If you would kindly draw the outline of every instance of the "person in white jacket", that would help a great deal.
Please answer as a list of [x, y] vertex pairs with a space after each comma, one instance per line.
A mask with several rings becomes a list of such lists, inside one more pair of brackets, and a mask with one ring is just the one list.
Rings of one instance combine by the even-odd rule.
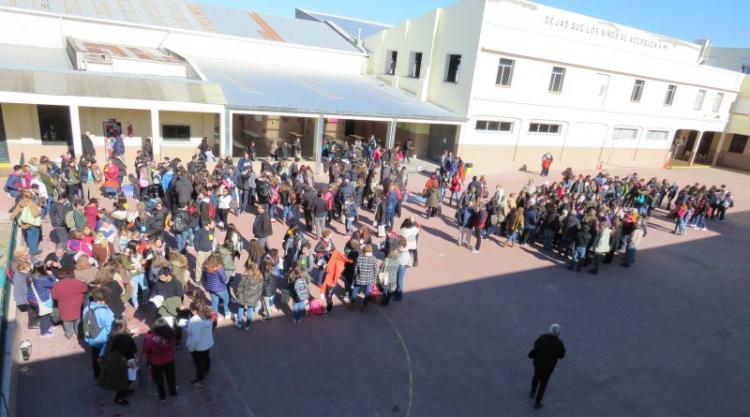
[[593, 255], [593, 265], [589, 272], [593, 274], [598, 274], [600, 264], [603, 257], [610, 250], [611, 244], [611, 229], [607, 220], [603, 219], [599, 221], [598, 232], [594, 243], [592, 247]]
[[406, 247], [411, 255], [412, 260], [412, 264], [411, 266], [415, 267], [418, 265], [418, 261], [417, 242], [420, 231], [419, 227], [414, 218], [415, 217], [410, 217], [405, 219], [401, 226], [401, 230], [400, 234], [403, 236], [406, 241]]
[[196, 367], [196, 378], [191, 381], [191, 385], [198, 387], [204, 386], [203, 381], [210, 369], [211, 362], [209, 353], [214, 344], [213, 335], [213, 324], [211, 314], [212, 311], [210, 306], [200, 300], [196, 300], [190, 303], [190, 308], [192, 315], [188, 322], [186, 330], [187, 336], [185, 345], [190, 352]]

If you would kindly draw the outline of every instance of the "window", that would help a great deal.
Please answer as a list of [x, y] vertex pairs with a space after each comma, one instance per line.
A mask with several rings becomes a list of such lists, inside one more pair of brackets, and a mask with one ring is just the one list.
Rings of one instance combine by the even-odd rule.
[[550, 79], [548, 91], [555, 93], [560, 93], [562, 90], [566, 69], [561, 67], [553, 67], [552, 73]]
[[182, 125], [162, 125], [162, 137], [165, 139], [190, 140], [190, 126]]
[[613, 140], [633, 140], [637, 139], [638, 133], [638, 129], [634, 128], [614, 128], [612, 136]]
[[496, 85], [500, 86], [509, 87], [511, 86], [512, 80], [515, 61], [513, 60], [501, 58], [499, 62], [498, 70], [496, 80]]
[[397, 61], [398, 53], [397, 51], [387, 51], [386, 56], [386, 64], [385, 75], [395, 75]]
[[408, 76], [414, 78], [420, 78], [421, 71], [422, 57], [422, 52], [412, 52], [410, 59], [410, 65], [409, 72]]
[[667, 140], [669, 136], [669, 131], [657, 130], [648, 130], [647, 133], [646, 138], [647, 140], [662, 141]]
[[64, 142], [72, 144], [70, 113], [69, 107], [65, 106], [43, 105], [37, 105], [37, 113], [39, 124], [39, 129], [41, 136], [41, 140], [43, 144], [50, 143]]
[[667, 90], [664, 102], [664, 106], [671, 106], [673, 103], [676, 92], [677, 86], [675, 85], [669, 85], [667, 89]]
[[714, 100], [712, 110], [714, 112], [719, 112], [724, 98], [724, 93], [717, 93]]
[[459, 79], [461, 60], [461, 55], [450, 54], [452, 55], [448, 55], [448, 62], [446, 75], [445, 82], [457, 83]]
[[476, 120], [475, 130], [484, 131], [493, 131], [508, 132], [512, 132], [513, 124], [512, 122], [491, 121], [485, 120]]
[[694, 105], [694, 110], [699, 111], [702, 109], [704, 103], [706, 92], [706, 90], [699, 90], [696, 96], [696, 97]]
[[560, 134], [562, 125], [558, 124], [536, 123], [530, 123], [529, 128], [529, 132], [532, 133]]
[[741, 135], [735, 134], [733, 137], [729, 147], [728, 152], [734, 153], [738, 153], [743, 154], [747, 144], [748, 136], [746, 135]]
[[640, 102], [643, 92], [645, 85], [645, 81], [643, 80], [636, 80], [634, 84], [633, 89], [631, 95], [631, 102], [637, 103]]

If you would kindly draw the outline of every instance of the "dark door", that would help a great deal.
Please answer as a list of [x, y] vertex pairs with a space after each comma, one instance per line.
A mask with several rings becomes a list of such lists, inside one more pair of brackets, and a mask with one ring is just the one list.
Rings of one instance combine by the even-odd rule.
[[9, 162], [9, 157], [7, 145], [7, 140], [5, 130], [3, 117], [2, 110], [2, 104], [0, 104], [0, 163], [5, 163]]
[[444, 151], [453, 152], [455, 155], [456, 145], [456, 141], [457, 125], [431, 125], [429, 135], [426, 159], [434, 161], [439, 161], [441, 156]]

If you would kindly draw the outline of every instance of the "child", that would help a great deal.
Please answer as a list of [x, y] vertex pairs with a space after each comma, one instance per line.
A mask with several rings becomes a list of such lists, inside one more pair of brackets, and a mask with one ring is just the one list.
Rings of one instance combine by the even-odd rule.
[[302, 322], [302, 315], [304, 314], [310, 295], [309, 291], [310, 275], [301, 267], [299, 266], [294, 269], [290, 275], [289, 286], [290, 291], [294, 300], [293, 311], [293, 323], [296, 324]]
[[194, 300], [190, 305], [191, 317], [188, 322], [187, 330], [186, 348], [190, 351], [196, 367], [196, 378], [190, 382], [195, 387], [204, 387], [203, 381], [210, 369], [210, 350], [214, 345], [211, 312], [211, 307], [199, 300]]

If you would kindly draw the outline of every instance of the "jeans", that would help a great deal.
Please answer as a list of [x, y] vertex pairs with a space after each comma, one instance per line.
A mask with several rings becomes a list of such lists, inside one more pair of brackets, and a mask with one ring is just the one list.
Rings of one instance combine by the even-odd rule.
[[133, 293], [131, 297], [131, 301], [135, 309], [138, 309], [139, 303], [139, 288], [146, 291], [148, 287], [146, 285], [145, 281], [145, 277], [143, 273], [131, 277], [130, 284], [132, 288]]
[[72, 339], [73, 335], [78, 335], [78, 328], [80, 324], [80, 318], [75, 320], [67, 321], [63, 321], [64, 334], [67, 340]]
[[303, 313], [304, 315], [306, 301], [298, 301], [293, 304], [293, 312], [294, 320], [297, 321], [301, 320]]
[[179, 252], [183, 252], [187, 246], [191, 239], [189, 239], [192, 234], [192, 230], [188, 228], [181, 233], [175, 233], [175, 237], [177, 242], [177, 249]]
[[282, 210], [282, 221], [286, 223], [289, 216], [291, 206], [287, 205], [283, 205]]
[[385, 223], [387, 228], [392, 228], [393, 226], [393, 222], [395, 214], [395, 209], [393, 210], [386, 210], [386, 216]]
[[628, 267], [635, 262], [636, 250], [635, 248], [628, 247], [625, 252], [625, 259], [623, 265], [627, 267]]
[[402, 265], [398, 267], [397, 276], [397, 284], [395, 292], [395, 298], [398, 302], [402, 299], [404, 291], [404, 285], [405, 275], [407, 271], [407, 266]]
[[40, 235], [41, 227], [31, 226], [26, 229], [23, 229], [23, 233], [24, 239], [31, 255], [37, 255], [40, 253], [39, 246]]
[[372, 284], [367, 284], [359, 285], [355, 283], [352, 288], [350, 299], [352, 304], [355, 302], [358, 295], [360, 291], [360, 289], [364, 289], [365, 296], [363, 304], [367, 305], [369, 297], [371, 292]]
[[272, 307], [273, 309], [274, 303], [274, 296], [263, 296], [262, 299], [264, 315], [269, 318], [270, 318]]
[[254, 201], [254, 190], [241, 190], [240, 197], [240, 210], [250, 213], [250, 209]]
[[316, 237], [316, 238], [321, 237], [324, 230], [325, 230], [326, 218], [324, 217], [314, 217], [314, 233]]
[[583, 262], [585, 258], [586, 252], [586, 246], [576, 246], [571, 260], [568, 268], [572, 270], [575, 266], [577, 271], [580, 271]]
[[347, 233], [352, 233], [357, 230], [354, 227], [354, 218], [352, 217], [346, 217], [345, 220], [346, 229]]
[[198, 381], [202, 381], [208, 373], [210, 369], [211, 362], [210, 357], [210, 350], [203, 351], [194, 351], [190, 353], [194, 361], [196, 368], [196, 378]]
[[213, 310], [218, 314], [219, 301], [221, 300], [223, 307], [225, 315], [230, 314], [229, 305], [230, 298], [226, 287], [218, 292], [210, 292], [211, 302], [211, 306]]
[[151, 365], [152, 377], [158, 390], [159, 399], [162, 400], [166, 398], [166, 392], [164, 384], [164, 380], [166, 379], [168, 389], [169, 389], [170, 396], [177, 396], [177, 389], [175, 371], [175, 362], [173, 361], [162, 365]]
[[476, 240], [476, 244], [474, 250], [478, 252], [481, 246], [482, 236], [482, 230], [484, 229], [475, 228], [474, 231], [474, 235]]
[[686, 233], [686, 222], [684, 218], [678, 218], [677, 220], [676, 218], [675, 233], [681, 235], [682, 235]]
[[[241, 304], [238, 308], [237, 320], [236, 323], [240, 325], [245, 324], [249, 328], [250, 328], [255, 310], [255, 306], [244, 307]], [[246, 321], [244, 315], [247, 311], [247, 319]]]
[[516, 231], [513, 231], [508, 237], [506, 243], [507, 246], [509, 244], [512, 245], [518, 241], [518, 234], [520, 234]]
[[544, 250], [549, 251], [552, 249], [552, 245], [555, 235], [556, 234], [554, 230], [550, 230], [548, 227], [544, 232]]

